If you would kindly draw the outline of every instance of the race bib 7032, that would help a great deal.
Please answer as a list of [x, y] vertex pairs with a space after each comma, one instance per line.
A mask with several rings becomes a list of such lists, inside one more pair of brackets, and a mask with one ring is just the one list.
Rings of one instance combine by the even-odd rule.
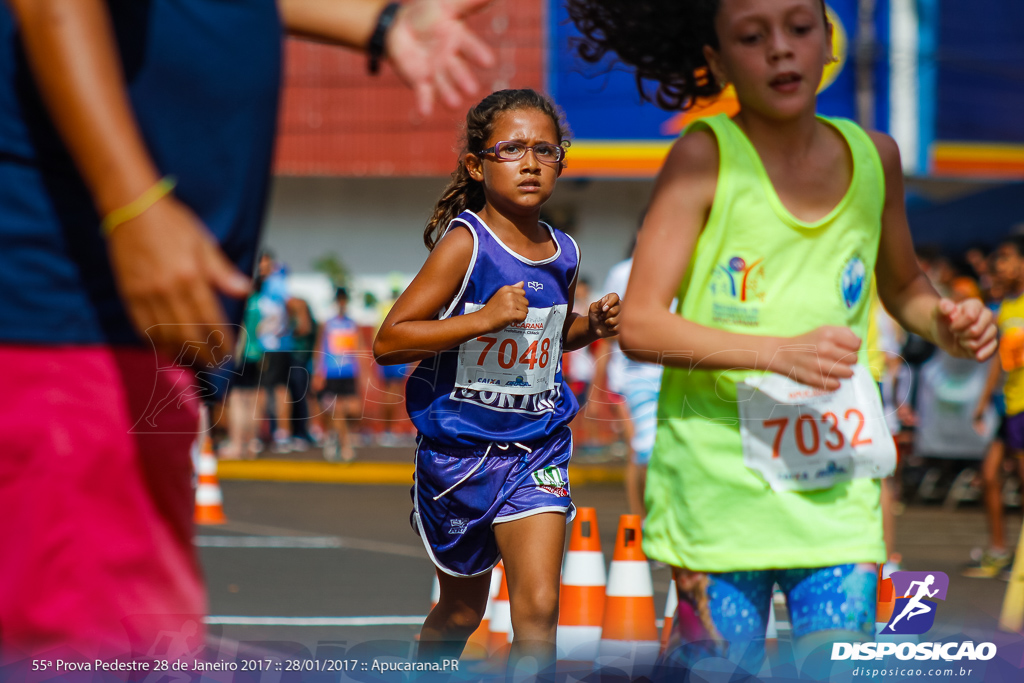
[[866, 368], [855, 366], [853, 377], [842, 381], [839, 389], [831, 392], [817, 390], [774, 373], [768, 373], [737, 384], [744, 464], [759, 473], [774, 490], [820, 490], [857, 478], [882, 478], [894, 472], [896, 461], [895, 446], [885, 420], [877, 387]]

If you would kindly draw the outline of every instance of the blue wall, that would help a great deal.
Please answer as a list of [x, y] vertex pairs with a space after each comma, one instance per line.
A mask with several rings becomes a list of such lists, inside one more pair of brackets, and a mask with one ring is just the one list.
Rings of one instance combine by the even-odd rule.
[[[653, 104], [641, 101], [633, 75], [621, 66], [589, 65], [580, 60], [570, 46], [570, 39], [580, 36], [569, 18], [563, 0], [549, 0], [549, 45], [547, 83], [549, 91], [556, 101], [565, 111], [576, 138], [594, 140], [646, 140], [670, 138], [673, 134], [662, 129], [675, 113], [662, 110]], [[839, 16], [849, 37], [848, 52], [845, 65], [835, 82], [819, 96], [819, 111], [824, 114], [856, 119], [855, 47], [857, 24], [857, 0], [830, 0], [829, 5]], [[876, 127], [886, 129], [888, 125], [888, 1], [879, 0], [875, 24], [876, 36], [880, 46], [875, 57]]]
[[988, 141], [1024, 143], [1024, 0], [938, 0], [938, 47], [935, 55], [937, 72], [936, 115], [936, 138], [942, 140]]

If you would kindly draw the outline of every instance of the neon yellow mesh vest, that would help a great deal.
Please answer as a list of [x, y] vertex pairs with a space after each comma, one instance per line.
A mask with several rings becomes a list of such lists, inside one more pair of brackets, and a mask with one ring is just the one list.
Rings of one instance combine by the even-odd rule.
[[[743, 463], [735, 384], [756, 371], [712, 371], [666, 368], [659, 404], [657, 440], [648, 473], [643, 548], [650, 558], [699, 571], [728, 571], [820, 566], [884, 560], [878, 482], [861, 479], [816, 492], [776, 492]], [[692, 124], [691, 129], [709, 129], [717, 139], [721, 159], [715, 200], [679, 292], [680, 315], [699, 324], [744, 334], [794, 336], [824, 325], [846, 325], [863, 340], [867, 332], [870, 284], [877, 257], [885, 192], [883, 168], [875, 146], [866, 133], [850, 120], [820, 118], [843, 135], [853, 156], [852, 182], [845, 196], [829, 215], [812, 224], [795, 219], [782, 205], [751, 142], [727, 116], [721, 115]], [[867, 366], [866, 344], [861, 346], [860, 363]]]

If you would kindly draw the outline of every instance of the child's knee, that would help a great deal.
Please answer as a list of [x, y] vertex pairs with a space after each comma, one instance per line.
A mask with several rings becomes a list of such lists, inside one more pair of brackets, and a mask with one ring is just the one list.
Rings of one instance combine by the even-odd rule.
[[476, 606], [469, 605], [463, 602], [447, 605], [442, 602], [438, 604], [438, 609], [442, 610], [448, 628], [455, 629], [460, 631], [465, 630], [471, 632], [475, 630], [480, 624], [482, 620], [484, 612], [484, 607], [477, 608]]
[[516, 603], [512, 605], [513, 621], [528, 622], [534, 625], [545, 626], [557, 624], [558, 614], [558, 590], [545, 587], [537, 587], [516, 596]]

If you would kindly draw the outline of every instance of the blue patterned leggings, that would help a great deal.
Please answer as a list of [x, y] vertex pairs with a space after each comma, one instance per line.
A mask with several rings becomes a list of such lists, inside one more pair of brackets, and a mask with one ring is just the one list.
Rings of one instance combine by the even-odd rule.
[[665, 661], [675, 666], [687, 666], [698, 659], [712, 656], [725, 657], [756, 669], [764, 657], [764, 643], [774, 583], [778, 583], [786, 597], [794, 642], [812, 633], [824, 631], [856, 632], [871, 640], [874, 636], [877, 593], [876, 564], [845, 564], [821, 568], [695, 574], [693, 584], [679, 589], [679, 604]]

